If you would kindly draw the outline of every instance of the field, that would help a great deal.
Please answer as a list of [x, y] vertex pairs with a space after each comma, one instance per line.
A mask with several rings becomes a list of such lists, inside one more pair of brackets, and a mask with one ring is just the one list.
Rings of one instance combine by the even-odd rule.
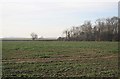
[[3, 71], [3, 77], [10, 77], [15, 76], [19, 77], [23, 76], [28, 77], [86, 77], [117, 77], [118, 75], [118, 43], [116, 42], [76, 42], [66, 41], [68, 42], [62, 41], [3, 41], [2, 55]]

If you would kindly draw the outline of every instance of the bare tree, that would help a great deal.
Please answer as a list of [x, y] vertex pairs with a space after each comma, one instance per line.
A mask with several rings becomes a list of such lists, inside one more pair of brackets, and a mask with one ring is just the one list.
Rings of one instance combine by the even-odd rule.
[[32, 40], [34, 40], [38, 38], [38, 35], [37, 34], [33, 32], [34, 33], [31, 33]]
[[68, 29], [67, 29], [63, 31], [63, 34], [67, 35], [66, 36], [66, 40], [67, 40], [69, 35], [67, 34], [69, 33]]
[[71, 28], [64, 31], [63, 34], [67, 35], [66, 36], [66, 40], [70, 40], [77, 41], [81, 40], [88, 41], [115, 41], [119, 40], [118, 36], [120, 35], [118, 32], [119, 27], [118, 29], [118, 27], [120, 22], [119, 23], [120, 19], [117, 17], [113, 17], [111, 18], [104, 18], [98, 19], [95, 21], [95, 25], [92, 25], [91, 21], [86, 21], [81, 25], [78, 27], [74, 26]]

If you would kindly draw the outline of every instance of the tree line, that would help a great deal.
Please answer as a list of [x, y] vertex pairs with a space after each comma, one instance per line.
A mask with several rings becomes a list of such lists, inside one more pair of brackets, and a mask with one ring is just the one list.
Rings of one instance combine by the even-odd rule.
[[94, 24], [91, 23], [91, 21], [85, 21], [82, 25], [78, 26], [74, 26], [69, 29], [64, 30], [63, 34], [65, 34], [65, 37], [59, 37], [58, 40], [74, 41], [118, 41], [119, 34], [118, 31], [118, 26], [120, 22], [120, 18], [113, 16], [115, 17], [110, 18], [106, 18], [98, 19], [94, 22]]

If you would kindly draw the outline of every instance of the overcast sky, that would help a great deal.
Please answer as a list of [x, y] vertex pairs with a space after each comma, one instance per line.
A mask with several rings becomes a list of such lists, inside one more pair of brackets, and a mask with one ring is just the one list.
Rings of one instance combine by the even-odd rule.
[[73, 26], [77, 26], [82, 24], [85, 20], [91, 20], [93, 23], [96, 19], [101, 18], [105, 18], [114, 16], [118, 16], [118, 0], [78, 0], [1, 0], [0, 5], [0, 16], [0, 26], [2, 26], [2, 34], [0, 34], [0, 37], [30, 37], [30, 33], [33, 32], [37, 33], [40, 38], [40, 36], [47, 37], [55, 37], [62, 36], [62, 31]]

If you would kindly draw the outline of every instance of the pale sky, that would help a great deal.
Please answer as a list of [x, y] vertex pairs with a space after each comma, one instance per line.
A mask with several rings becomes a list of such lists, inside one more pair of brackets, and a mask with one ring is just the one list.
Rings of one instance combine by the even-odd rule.
[[[34, 32], [38, 34], [39, 37], [43, 36], [44, 37], [57, 37], [62, 36], [62, 33], [64, 30], [73, 26], [77, 26], [82, 24], [85, 20], [91, 20], [93, 23], [96, 19], [101, 18], [105, 18], [114, 16], [118, 16], [118, 0], [78, 0], [1, 0], [0, 3], [0, 26], [3, 26], [0, 28], [2, 28], [0, 32], [0, 37], [30, 37], [30, 33]], [[2, 34], [1, 32], [2, 30]]]

